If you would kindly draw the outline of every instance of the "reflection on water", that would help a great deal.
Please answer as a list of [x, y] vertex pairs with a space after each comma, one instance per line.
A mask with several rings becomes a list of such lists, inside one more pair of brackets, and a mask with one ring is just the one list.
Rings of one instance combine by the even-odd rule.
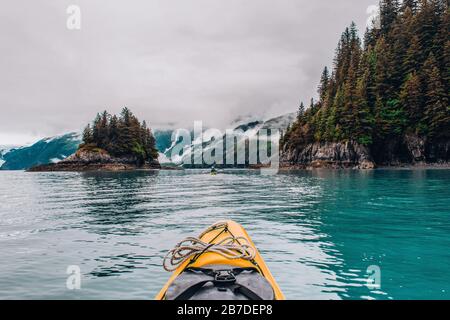
[[[274, 176], [262, 176], [256, 171], [232, 170], [213, 177], [206, 171], [187, 170], [162, 172], [141, 171], [121, 173], [44, 173], [0, 172], [0, 254], [5, 258], [0, 265], [0, 298], [129, 299], [150, 299], [157, 293], [169, 276], [161, 267], [162, 257], [176, 242], [189, 235], [195, 235], [217, 220], [234, 219], [246, 227], [288, 298], [311, 299], [387, 299], [450, 298], [450, 275], [446, 272], [450, 261], [449, 213], [450, 201], [450, 170], [309, 171], [285, 173]], [[79, 265], [82, 272], [81, 291], [66, 290], [66, 270], [68, 265]], [[367, 270], [372, 265], [381, 269], [381, 287], [373, 290], [367, 287]]]

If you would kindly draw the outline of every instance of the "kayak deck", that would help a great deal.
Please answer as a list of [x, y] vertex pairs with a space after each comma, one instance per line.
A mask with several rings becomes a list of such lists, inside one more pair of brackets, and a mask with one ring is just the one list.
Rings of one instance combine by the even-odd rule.
[[213, 252], [206, 252], [187, 260], [177, 267], [168, 281], [155, 298], [157, 300], [164, 300], [168, 288], [183, 271], [187, 268], [201, 268], [210, 265], [228, 265], [240, 268], [254, 268], [269, 282], [272, 287], [274, 292], [275, 300], [284, 300], [285, 298], [269, 269], [249, 236], [243, 227], [232, 220], [217, 224], [216, 227], [204, 233], [200, 236], [201, 240], [208, 243], [217, 243], [226, 238], [231, 236], [236, 238], [243, 237], [247, 239], [249, 244], [254, 248], [256, 253], [254, 259], [251, 261], [243, 259], [228, 259], [217, 253]]

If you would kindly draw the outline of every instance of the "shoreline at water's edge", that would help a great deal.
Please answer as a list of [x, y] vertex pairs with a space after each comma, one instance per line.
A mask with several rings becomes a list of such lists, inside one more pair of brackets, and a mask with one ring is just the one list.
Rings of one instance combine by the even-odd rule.
[[344, 169], [351, 170], [362, 170], [367, 171], [381, 169], [408, 169], [412, 170], [417, 169], [450, 169], [450, 161], [445, 163], [407, 163], [392, 165], [377, 165], [372, 168], [362, 168], [357, 165], [350, 166], [337, 164], [325, 166], [316, 166], [309, 164], [299, 164], [283, 165], [278, 169], [281, 171], [308, 170], [323, 169], [336, 170], [340, 170]]
[[[127, 163], [96, 163], [88, 164], [59, 163], [55, 164], [50, 164], [35, 166], [24, 171], [29, 172], [96, 172], [94, 171], [105, 172], [134, 171], [181, 171], [186, 169], [178, 166], [173, 166], [148, 164], [141, 166], [139, 166]], [[340, 170], [344, 169], [349, 170], [365, 170], [388, 169], [450, 169], [450, 162], [445, 163], [416, 163], [414, 164], [408, 163], [392, 165], [379, 165], [371, 167], [362, 167], [356, 164], [344, 164], [330, 163], [319, 165], [317, 163], [311, 164], [282, 164], [277, 170], [284, 172], [289, 171], [326, 169], [331, 170]], [[258, 170], [264, 168], [270, 168], [270, 166], [259, 165], [257, 166], [249, 166], [245, 168], [235, 168], [239, 169]], [[201, 170], [208, 169], [208, 167], [197, 168]]]
[[144, 171], [165, 170], [169, 171], [176, 170], [184, 170], [181, 168], [168, 166], [164, 166], [152, 164], [148, 164], [141, 166], [139, 166], [127, 163], [103, 163], [80, 164], [65, 163], [63, 164], [54, 164], [40, 165], [24, 170], [27, 172], [92, 172], [96, 171], [107, 172], [130, 171]]

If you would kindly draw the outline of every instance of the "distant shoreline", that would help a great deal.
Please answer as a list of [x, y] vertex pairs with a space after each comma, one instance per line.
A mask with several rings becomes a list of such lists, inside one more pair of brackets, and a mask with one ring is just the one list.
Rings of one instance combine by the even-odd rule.
[[323, 170], [358, 170], [362, 171], [383, 170], [390, 170], [388, 169], [397, 170], [403, 169], [407, 170], [430, 169], [450, 169], [450, 163], [426, 163], [408, 164], [404, 164], [392, 165], [378, 165], [373, 168], [366, 169], [360, 168], [356, 166], [334, 166], [315, 167], [308, 165], [288, 165], [280, 167], [280, 171], [300, 171]]
[[153, 165], [147, 164], [142, 166], [138, 166], [126, 163], [97, 163], [78, 165], [80, 164], [61, 163], [63, 164], [53, 164], [41, 165], [30, 168], [24, 171], [29, 172], [114, 172], [137, 171], [150, 171], [161, 170], [168, 171], [179, 170], [183, 170], [183, 168], [169, 166]]
[[[65, 166], [61, 167], [56, 164], [41, 165], [25, 170], [27, 172], [114, 172], [147, 171], [173, 171], [196, 170], [206, 170], [210, 167], [198, 168], [193, 168], [176, 166], [164, 165], [157, 166], [153, 165], [145, 165], [141, 167], [128, 164], [117, 164], [95, 164], [71, 166]], [[279, 172], [300, 171], [329, 170], [331, 171], [348, 170], [362, 171], [383, 170], [410, 170], [433, 169], [450, 169], [450, 163], [434, 163], [424, 164], [408, 164], [375, 166], [375, 168], [365, 169], [359, 168], [356, 166], [343, 166], [315, 167], [307, 165], [286, 165], [279, 168]], [[252, 167], [223, 168], [219, 170], [232, 170], [236, 169], [254, 171], [265, 167], [263, 166]], [[4, 171], [16, 171], [14, 170], [1, 170]]]

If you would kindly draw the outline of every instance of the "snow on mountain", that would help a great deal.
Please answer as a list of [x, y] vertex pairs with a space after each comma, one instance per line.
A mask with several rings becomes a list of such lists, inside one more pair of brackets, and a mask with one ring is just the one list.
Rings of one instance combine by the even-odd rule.
[[1, 157], [6, 154], [10, 151], [14, 149], [19, 148], [18, 146], [2, 145], [0, 145], [0, 157]]
[[[82, 134], [78, 132], [73, 132], [50, 137], [44, 138], [30, 145], [18, 147], [6, 146], [0, 146], [0, 170], [24, 170], [36, 165], [54, 163], [56, 163], [75, 153], [82, 140]], [[156, 141], [157, 148], [160, 150], [165, 150], [171, 146], [171, 142], [172, 130], [155, 130], [154, 134]], [[162, 163], [170, 163], [169, 159], [162, 158]]]
[[[193, 131], [190, 132], [193, 141], [185, 147], [183, 151], [179, 154], [172, 154], [174, 149], [179, 142], [180, 131], [175, 131], [175, 135], [176, 137], [169, 148], [164, 151], [165, 157], [173, 163], [181, 165], [182, 164], [201, 163], [200, 159], [207, 153], [211, 153], [212, 150], [217, 148], [224, 140], [221, 139], [217, 140], [212, 139], [214, 132], [209, 129], [203, 131], [203, 140], [199, 137], [193, 137]], [[238, 124], [234, 124], [237, 126], [231, 131], [237, 142], [237, 148], [245, 148], [246, 141], [254, 140], [258, 138], [258, 133], [263, 129], [268, 129], [285, 131], [289, 124], [291, 124], [295, 121], [296, 113], [291, 113], [263, 121], [253, 120], [249, 122]], [[196, 153], [192, 155], [193, 150], [199, 149], [201, 144], [203, 153]], [[231, 147], [231, 150], [227, 150], [229, 157], [235, 157], [230, 153], [235, 151]]]
[[6, 161], [4, 160], [4, 156], [9, 152], [14, 149], [18, 148], [18, 146], [2, 145], [0, 145], [0, 168]]
[[[44, 138], [31, 145], [19, 147], [13, 146], [0, 146], [0, 170], [24, 170], [36, 165], [54, 163], [58, 162], [75, 153], [82, 139], [81, 133], [77, 132], [73, 132], [52, 137]], [[190, 160], [192, 155], [192, 147], [203, 147], [203, 154], [210, 151], [216, 147], [219, 141], [211, 139], [214, 132], [211, 128], [203, 130], [203, 140], [198, 137], [194, 141], [194, 133], [192, 129], [188, 130], [176, 129], [155, 129], [154, 134], [157, 148], [159, 151], [159, 161], [163, 164], [184, 164]], [[235, 123], [232, 132], [236, 139], [239, 147], [242, 147], [246, 140], [256, 139], [258, 132], [262, 129], [274, 129], [285, 130], [287, 126], [295, 120], [295, 112], [265, 121], [261, 121], [248, 118], [248, 122]], [[174, 148], [178, 146], [183, 136], [190, 138], [184, 150], [180, 150], [179, 154], [173, 154]], [[204, 155], [196, 154], [197, 158]], [[176, 138], [172, 142], [172, 135]]]
[[7, 153], [2, 155], [2, 162], [0, 168], [2, 170], [24, 170], [36, 165], [45, 164], [60, 161], [64, 159], [75, 152], [81, 142], [81, 134], [77, 132], [75, 132], [42, 139], [31, 145], [9, 150]]

